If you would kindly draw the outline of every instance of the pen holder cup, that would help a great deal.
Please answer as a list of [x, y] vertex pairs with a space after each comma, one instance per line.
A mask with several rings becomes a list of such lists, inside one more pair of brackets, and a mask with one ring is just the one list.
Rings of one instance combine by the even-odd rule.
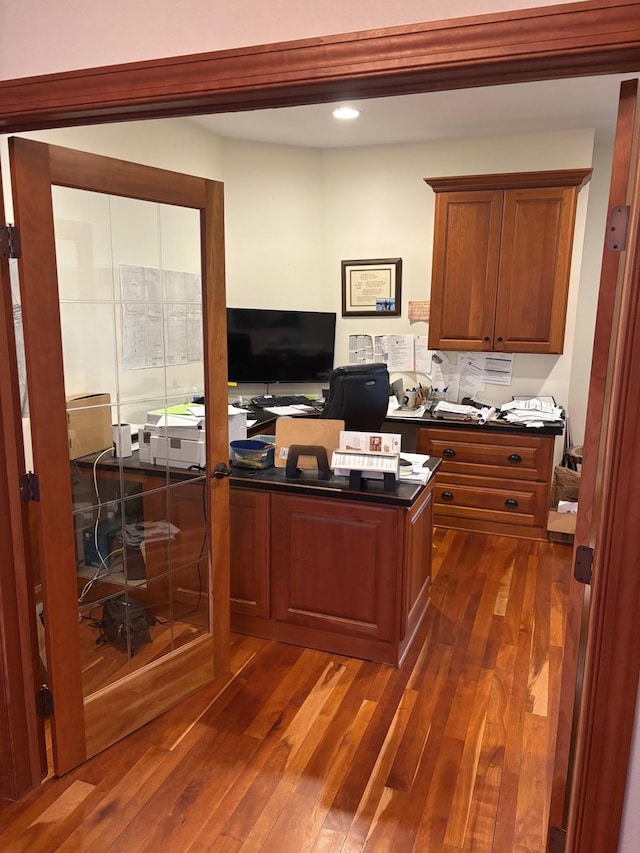
[[[275, 443], [256, 439], [235, 440], [230, 443], [231, 453], [231, 461], [235, 466], [255, 469], [262, 469], [270, 467], [274, 465]], [[270, 438], [265, 435], [265, 439]]]

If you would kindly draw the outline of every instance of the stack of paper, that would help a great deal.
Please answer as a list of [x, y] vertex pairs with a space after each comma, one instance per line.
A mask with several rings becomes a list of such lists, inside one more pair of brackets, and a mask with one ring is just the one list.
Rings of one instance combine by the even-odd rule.
[[452, 420], [463, 420], [465, 421], [476, 420], [479, 414], [480, 410], [473, 406], [451, 403], [443, 400], [438, 402], [433, 411], [434, 416]]
[[175, 539], [175, 535], [180, 532], [180, 529], [166, 520], [136, 523], [134, 524], [126, 524], [124, 528], [123, 538], [126, 545], [133, 547], [140, 547], [143, 541], [149, 542], [158, 541], [169, 541]]
[[563, 424], [563, 412], [562, 408], [539, 398], [512, 400], [502, 405], [501, 410], [504, 419], [509, 422], [535, 428], [539, 428], [548, 425]]
[[408, 462], [412, 463], [410, 467], [404, 464], [400, 465], [400, 481], [426, 484], [432, 475], [432, 470], [424, 465], [431, 458], [427, 455], [402, 452], [400, 456], [401, 463]]

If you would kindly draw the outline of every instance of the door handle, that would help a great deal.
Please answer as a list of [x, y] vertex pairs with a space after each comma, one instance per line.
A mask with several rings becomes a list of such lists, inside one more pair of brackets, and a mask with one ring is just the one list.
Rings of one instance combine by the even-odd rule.
[[214, 469], [210, 476], [216, 479], [221, 479], [225, 477], [229, 477], [232, 473], [231, 469], [223, 462], [220, 462], [216, 464]]

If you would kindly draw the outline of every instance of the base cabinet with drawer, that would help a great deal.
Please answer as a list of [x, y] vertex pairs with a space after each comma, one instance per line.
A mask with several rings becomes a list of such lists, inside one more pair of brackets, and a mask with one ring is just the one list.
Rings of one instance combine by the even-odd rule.
[[483, 430], [474, 425], [467, 428], [418, 428], [417, 452], [441, 457], [442, 464], [437, 474], [434, 489], [434, 523], [445, 527], [537, 539], [546, 539], [547, 522], [555, 436], [522, 434], [496, 428]]
[[397, 665], [402, 661], [428, 607], [431, 568], [432, 486], [422, 489], [411, 506], [395, 506], [356, 500], [343, 500], [248, 488], [231, 487], [231, 628], [235, 631], [335, 653]]

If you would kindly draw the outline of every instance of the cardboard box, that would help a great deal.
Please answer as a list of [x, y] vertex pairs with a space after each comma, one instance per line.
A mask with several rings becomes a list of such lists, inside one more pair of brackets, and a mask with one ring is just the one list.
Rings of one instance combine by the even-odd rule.
[[69, 447], [69, 458], [73, 459], [104, 450], [112, 446], [110, 394], [96, 394], [76, 395], [66, 398]]
[[576, 524], [576, 514], [568, 513], [560, 513], [554, 510], [550, 510], [548, 517], [547, 537], [549, 541], [557, 542], [567, 544], [573, 544]]

